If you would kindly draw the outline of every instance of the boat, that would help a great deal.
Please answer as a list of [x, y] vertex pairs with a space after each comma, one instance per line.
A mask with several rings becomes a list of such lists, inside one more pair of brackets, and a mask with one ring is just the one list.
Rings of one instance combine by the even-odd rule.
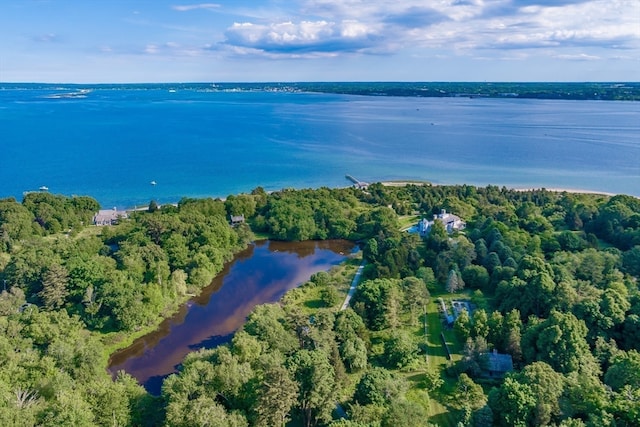
[[42, 186], [38, 188], [40, 189], [38, 190], [43, 191], [47, 191], [50, 189], [46, 186]]
[[155, 180], [154, 180], [149, 183], [153, 186], [155, 186], [157, 184]]

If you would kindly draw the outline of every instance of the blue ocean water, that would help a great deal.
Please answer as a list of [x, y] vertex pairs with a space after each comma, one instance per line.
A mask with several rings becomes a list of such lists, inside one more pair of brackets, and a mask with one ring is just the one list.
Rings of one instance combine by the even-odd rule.
[[0, 91], [0, 197], [13, 196], [20, 200], [24, 192], [46, 186], [55, 194], [94, 196], [104, 207], [129, 207], [147, 204], [152, 199], [162, 203], [178, 201], [181, 197], [221, 197], [251, 190], [259, 185], [269, 191], [286, 187], [307, 188], [347, 186], [346, 173], [368, 182], [392, 180], [426, 180], [438, 184], [503, 185], [516, 188], [557, 188], [640, 195], [640, 102], [396, 97], [380, 97], [271, 91], [169, 90], [164, 86], [103, 86], [75, 88], [5, 85]]

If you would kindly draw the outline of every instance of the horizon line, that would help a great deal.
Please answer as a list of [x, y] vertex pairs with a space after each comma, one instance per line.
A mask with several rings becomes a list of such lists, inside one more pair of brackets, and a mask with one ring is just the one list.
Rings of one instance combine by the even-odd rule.
[[599, 84], [612, 83], [619, 84], [623, 83], [640, 84], [640, 80], [635, 81], [631, 80], [627, 81], [621, 80], [563, 80], [559, 81], [529, 80], [485, 80], [481, 81], [467, 80], [294, 80], [266, 80], [262, 81], [256, 80], [242, 80], [236, 81], [228, 80], [222, 80], [218, 81], [212, 80], [210, 81], [161, 81], [129, 82], [105, 81], [99, 82], [45, 81], [0, 81], [0, 84], [34, 84], [53, 85], [57, 84], [80, 85], [105, 85], [109, 84], [126, 85], [161, 84], [284, 84], [306, 84], [331, 83], [335, 84], [358, 83], [387, 83], [400, 84], [423, 83], [461, 83], [484, 84]]

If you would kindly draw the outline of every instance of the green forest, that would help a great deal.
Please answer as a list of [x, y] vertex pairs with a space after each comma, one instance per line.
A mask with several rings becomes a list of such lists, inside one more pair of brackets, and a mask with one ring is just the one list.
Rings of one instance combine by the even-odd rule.
[[[69, 197], [41, 192], [26, 194], [23, 200], [0, 199], [0, 425], [9, 426], [600, 426], [640, 426], [640, 199], [623, 195], [578, 194], [543, 190], [519, 191], [498, 187], [410, 185], [389, 187], [376, 182], [365, 189], [291, 189], [267, 193], [262, 188], [221, 199], [184, 199], [175, 205], [158, 206], [155, 202], [111, 226], [90, 225], [100, 205], [91, 197]], [[279, 303], [257, 306], [229, 344], [189, 354], [177, 373], [166, 378], [160, 396], [152, 396], [124, 371], [113, 378], [107, 370], [108, 356], [154, 328], [212, 280], [237, 253], [261, 238], [289, 241], [346, 239], [359, 243], [361, 251], [340, 267], [313, 275], [308, 281], [285, 295]], [[424, 236], [406, 231], [423, 218], [430, 219], [444, 209], [462, 218], [467, 227], [449, 233], [438, 220]], [[365, 263], [364, 273], [349, 309], [339, 309], [359, 264]], [[231, 216], [244, 215], [245, 223], [230, 225]], [[510, 361], [507, 368], [493, 364], [497, 359]], [[451, 307], [464, 307], [450, 320]]]

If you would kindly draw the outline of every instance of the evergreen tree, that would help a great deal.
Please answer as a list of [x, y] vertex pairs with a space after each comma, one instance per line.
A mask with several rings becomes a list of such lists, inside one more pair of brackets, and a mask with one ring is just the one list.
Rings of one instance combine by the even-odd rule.
[[67, 288], [68, 282], [68, 274], [65, 268], [57, 264], [53, 264], [44, 275], [42, 285], [42, 289], [38, 294], [42, 300], [45, 307], [50, 310], [58, 309], [64, 305], [65, 299], [69, 293]]
[[446, 290], [450, 293], [454, 293], [458, 291], [463, 289], [465, 284], [461, 276], [455, 269], [451, 269], [448, 276], [446, 284]]
[[256, 426], [263, 426], [267, 427], [276, 426], [284, 427], [289, 419], [289, 415], [290, 411], [297, 401], [299, 384], [295, 382], [286, 368], [278, 365], [274, 365], [267, 368], [264, 374], [264, 378], [258, 390], [258, 397], [256, 401], [254, 410], [257, 415]]

